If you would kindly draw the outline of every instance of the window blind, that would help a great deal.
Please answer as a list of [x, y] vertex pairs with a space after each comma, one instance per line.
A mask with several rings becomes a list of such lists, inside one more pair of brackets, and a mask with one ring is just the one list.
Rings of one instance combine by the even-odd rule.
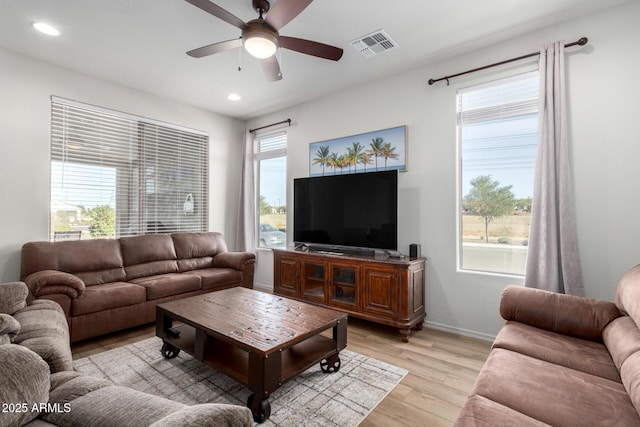
[[518, 116], [538, 113], [538, 102], [539, 82], [538, 71], [530, 72], [499, 80], [458, 90], [457, 103], [457, 117], [458, 125], [462, 125], [492, 120], [505, 119]]
[[513, 174], [507, 174], [506, 169], [525, 169], [532, 173], [535, 160], [536, 149], [539, 78], [538, 70], [459, 90], [457, 95], [458, 111], [458, 122], [460, 133], [462, 168], [463, 178], [477, 174], [493, 175], [500, 178], [506, 183], [513, 179]]
[[255, 160], [262, 160], [270, 158], [285, 156], [286, 155], [287, 135], [285, 131], [255, 136]]
[[208, 219], [208, 135], [202, 132], [60, 98], [53, 97], [51, 107], [51, 238], [69, 235], [69, 231], [79, 231], [82, 238], [115, 237], [153, 233], [166, 233], [186, 231], [206, 231]]

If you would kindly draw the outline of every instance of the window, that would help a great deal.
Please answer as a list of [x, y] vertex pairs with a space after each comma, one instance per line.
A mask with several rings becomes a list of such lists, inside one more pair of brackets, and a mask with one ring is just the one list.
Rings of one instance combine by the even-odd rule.
[[538, 103], [538, 72], [534, 71], [500, 80], [459, 90], [457, 95], [458, 131], [460, 163], [460, 188], [459, 265], [461, 269], [520, 275], [524, 274], [528, 241], [537, 141]]
[[53, 97], [51, 116], [51, 191], [50, 222], [51, 240], [109, 237], [189, 231], [206, 231], [208, 222], [208, 136], [201, 132], [55, 97]]
[[257, 197], [258, 239], [257, 247], [269, 248], [274, 247], [284, 247], [286, 243], [286, 152], [287, 136], [285, 131], [263, 135], [255, 137], [255, 155], [257, 170], [257, 178], [256, 193]]

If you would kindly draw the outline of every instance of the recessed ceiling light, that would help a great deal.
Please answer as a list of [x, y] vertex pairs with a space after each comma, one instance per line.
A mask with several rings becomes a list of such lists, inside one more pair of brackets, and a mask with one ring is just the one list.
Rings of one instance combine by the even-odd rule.
[[241, 100], [241, 97], [237, 94], [233, 93], [229, 95], [228, 94], [228, 99], [232, 101], [237, 101]]
[[60, 35], [60, 31], [51, 25], [47, 23], [43, 22], [33, 22], [32, 25], [34, 28], [42, 33], [53, 36], [57, 36]]

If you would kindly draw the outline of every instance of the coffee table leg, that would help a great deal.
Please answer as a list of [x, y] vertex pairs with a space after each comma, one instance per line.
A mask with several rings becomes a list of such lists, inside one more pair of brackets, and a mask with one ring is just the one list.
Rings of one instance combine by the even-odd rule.
[[247, 407], [251, 409], [253, 416], [254, 422], [261, 423], [265, 421], [270, 417], [271, 411], [271, 406], [268, 397], [265, 397], [256, 399], [256, 394], [252, 393], [249, 397], [247, 403]]

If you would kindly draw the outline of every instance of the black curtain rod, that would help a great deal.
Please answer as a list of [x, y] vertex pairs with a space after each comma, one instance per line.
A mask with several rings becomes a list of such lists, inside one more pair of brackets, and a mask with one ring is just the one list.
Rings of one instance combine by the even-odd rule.
[[288, 123], [290, 127], [291, 123], [291, 119], [287, 119], [285, 120], [280, 122], [274, 123], [257, 128], [248, 130], [250, 133], [267, 128], [285, 123]]
[[[540, 52], [535, 52], [529, 54], [514, 58], [508, 59], [503, 61], [480, 67], [448, 76], [436, 79], [429, 79], [427, 84], [432, 85], [439, 81], [446, 80], [449, 86], [449, 79], [452, 78], [471, 73], [483, 70], [501, 65], [536, 56], [540, 54]], [[570, 43], [564, 45], [565, 48], [573, 46], [578, 45], [582, 46], [588, 43], [588, 37], [581, 37], [578, 41]]]

